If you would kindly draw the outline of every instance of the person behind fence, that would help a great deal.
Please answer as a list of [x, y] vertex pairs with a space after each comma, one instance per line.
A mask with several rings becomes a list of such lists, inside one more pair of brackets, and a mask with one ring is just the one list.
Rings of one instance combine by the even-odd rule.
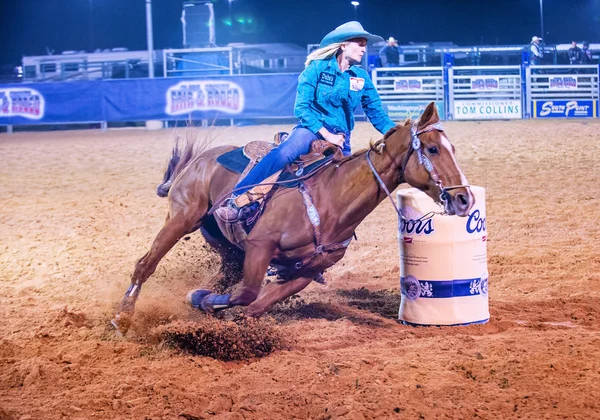
[[577, 46], [577, 42], [576, 41], [572, 41], [572, 45], [571, 47], [568, 51], [569, 60], [570, 64], [581, 64], [582, 62], [582, 50]]
[[543, 58], [543, 50], [539, 42], [543, 39], [533, 35], [530, 46], [529, 57], [530, 64], [535, 65], [540, 65]]
[[386, 44], [379, 52], [382, 62], [385, 67], [399, 67], [400, 51], [397, 42], [394, 37], [389, 37]]
[[589, 44], [587, 41], [583, 41], [582, 45], [581, 54], [581, 64], [592, 64], [592, 54], [589, 48]]
[[310, 53], [306, 59], [304, 71], [299, 76], [294, 112], [300, 123], [294, 128], [285, 142], [273, 149], [235, 186], [233, 194], [214, 213], [224, 221], [233, 222], [239, 219], [239, 209], [235, 202], [236, 198], [295, 160], [301, 155], [309, 152], [311, 144], [314, 140], [323, 139], [341, 148], [345, 157], [351, 154], [350, 140], [351, 132], [354, 127], [354, 110], [360, 103], [366, 115], [375, 128], [383, 134], [395, 126], [383, 108], [379, 95], [367, 72], [358, 66], [365, 54], [367, 42], [381, 42], [383, 39], [366, 31], [359, 22], [351, 21], [338, 27], [323, 38], [318, 49]]

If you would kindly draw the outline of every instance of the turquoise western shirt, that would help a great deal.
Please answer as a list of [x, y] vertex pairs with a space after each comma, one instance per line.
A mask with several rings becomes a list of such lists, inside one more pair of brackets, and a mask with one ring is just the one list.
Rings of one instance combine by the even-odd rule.
[[308, 129], [315, 134], [325, 125], [328, 130], [335, 129], [343, 132], [350, 133], [354, 127], [354, 111], [360, 102], [365, 113], [375, 128], [383, 134], [396, 125], [382, 108], [381, 100], [367, 72], [361, 68], [353, 65], [349, 69], [342, 73], [334, 56], [330, 59], [313, 61], [299, 76], [295, 108], [295, 114], [300, 120], [300, 125]]

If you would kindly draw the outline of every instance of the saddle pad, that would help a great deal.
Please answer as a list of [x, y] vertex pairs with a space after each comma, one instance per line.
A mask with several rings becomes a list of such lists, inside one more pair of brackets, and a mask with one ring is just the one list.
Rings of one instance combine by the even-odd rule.
[[243, 152], [243, 147], [240, 147], [225, 153], [221, 155], [217, 158], [217, 162], [226, 168], [236, 173], [242, 173], [249, 163], [250, 159], [245, 156]]
[[297, 176], [297, 172], [293, 172], [283, 171], [277, 180], [278, 182], [286, 181], [278, 186], [280, 187], [287, 188], [296, 188], [300, 182], [298, 177], [303, 177], [307, 175], [315, 172], [319, 169], [333, 160], [336, 154], [331, 154], [322, 159], [308, 165], [309, 166], [304, 167], [302, 172]]

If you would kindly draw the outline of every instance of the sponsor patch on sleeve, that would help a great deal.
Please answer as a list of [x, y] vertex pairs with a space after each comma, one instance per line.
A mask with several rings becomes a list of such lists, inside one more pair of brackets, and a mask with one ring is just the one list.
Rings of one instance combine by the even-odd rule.
[[320, 73], [319, 82], [320, 83], [330, 86], [334, 86], [336, 75], [324, 72]]
[[350, 89], [353, 91], [361, 91], [364, 87], [365, 79], [363, 78], [354, 77], [350, 77]]

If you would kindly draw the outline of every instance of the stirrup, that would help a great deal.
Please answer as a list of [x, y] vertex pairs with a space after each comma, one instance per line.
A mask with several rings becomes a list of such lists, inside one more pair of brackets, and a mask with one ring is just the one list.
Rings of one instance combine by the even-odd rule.
[[240, 207], [235, 203], [235, 198], [231, 197], [224, 202], [221, 206], [214, 211], [214, 214], [220, 218], [223, 221], [227, 223], [233, 223], [239, 220], [240, 211]]

